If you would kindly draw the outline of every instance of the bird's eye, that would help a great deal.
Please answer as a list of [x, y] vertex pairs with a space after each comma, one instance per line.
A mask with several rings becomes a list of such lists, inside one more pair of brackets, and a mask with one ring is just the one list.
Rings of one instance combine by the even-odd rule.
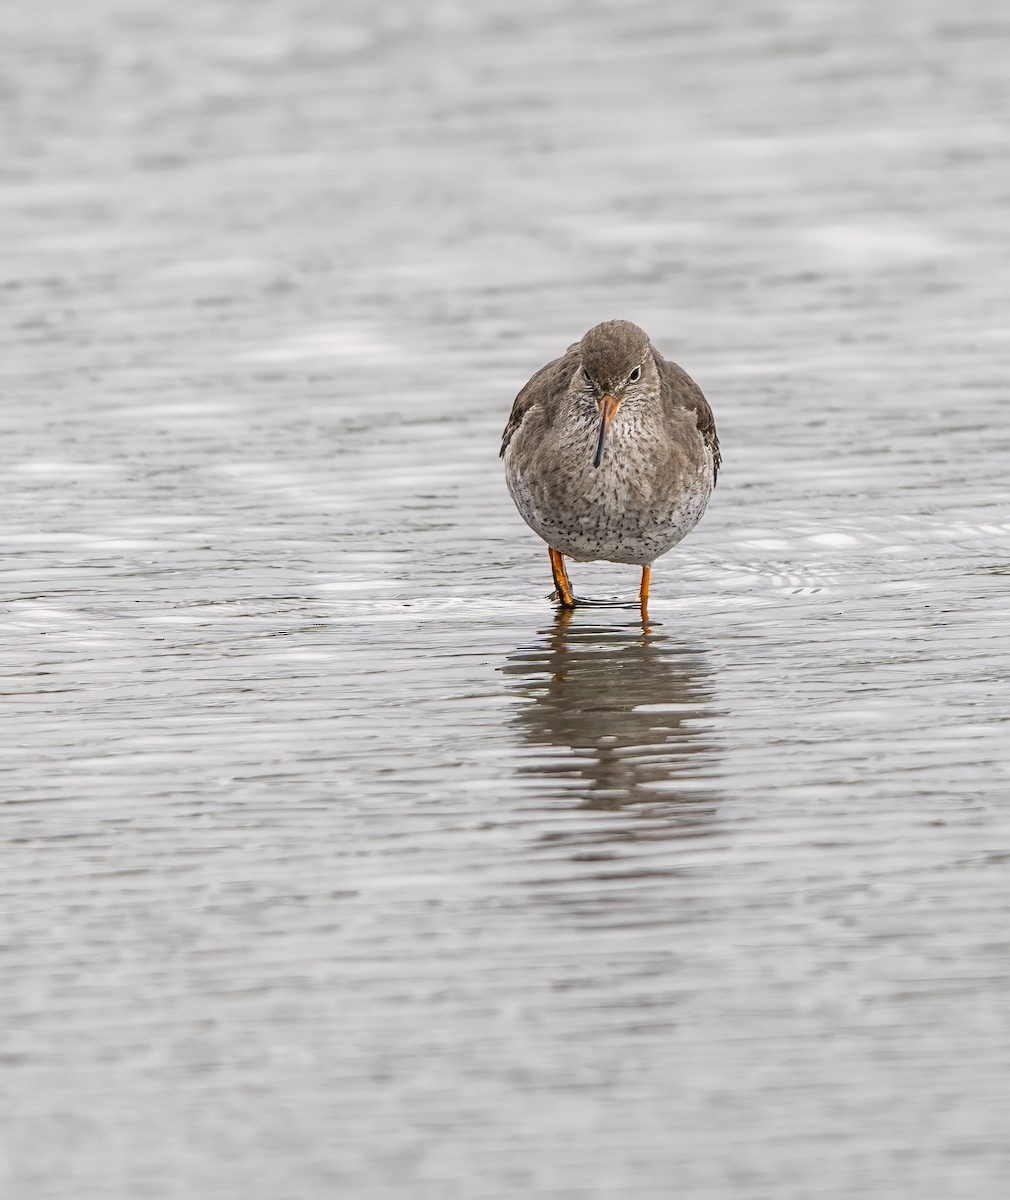
[[628, 383], [635, 383], [641, 378], [641, 366], [637, 366], [630, 374], [628, 378]]

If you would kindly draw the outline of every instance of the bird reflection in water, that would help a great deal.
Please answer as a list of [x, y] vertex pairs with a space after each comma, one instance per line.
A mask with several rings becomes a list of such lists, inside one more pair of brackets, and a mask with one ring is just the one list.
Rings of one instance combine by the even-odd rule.
[[531, 645], [517, 649], [502, 668], [523, 700], [512, 718], [525, 743], [535, 751], [519, 769], [543, 780], [545, 797], [579, 799], [583, 808], [603, 810], [645, 805], [648, 815], [679, 826], [682, 833], [710, 824], [716, 800], [712, 777], [716, 752], [710, 730], [713, 715], [710, 665], [703, 649], [683, 646], [645, 623], [624, 626], [583, 623], [569, 611], [559, 612], [554, 624]]

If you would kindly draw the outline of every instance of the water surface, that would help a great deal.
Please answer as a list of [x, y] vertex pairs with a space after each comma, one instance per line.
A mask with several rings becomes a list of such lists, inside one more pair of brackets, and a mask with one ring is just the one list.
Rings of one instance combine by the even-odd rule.
[[[199, 9], [99, 0], [4, 13], [0, 291], [4, 674], [0, 1180], [17, 1199], [640, 1197], [1002, 1199], [1010, 1167], [1008, 584], [1010, 561], [1005, 103], [1010, 27], [994, 5], [688, 4], [331, 5], [301, 0], [260, 7], [216, 0]], [[552, 613], [547, 555], [510, 506], [496, 452], [511, 399], [530, 373], [600, 319], [632, 318], [699, 381], [716, 410], [726, 465], [704, 523], [654, 570], [650, 625], [623, 609]], [[586, 565], [573, 573], [582, 591], [633, 593], [635, 571]]]

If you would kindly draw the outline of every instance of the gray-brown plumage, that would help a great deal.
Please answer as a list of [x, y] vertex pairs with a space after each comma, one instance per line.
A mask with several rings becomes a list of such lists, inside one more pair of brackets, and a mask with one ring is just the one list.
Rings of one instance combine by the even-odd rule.
[[650, 564], [676, 544], [700, 521], [715, 483], [721, 459], [713, 413], [699, 388], [679, 366], [661, 357], [642, 330], [630, 322], [614, 320], [593, 327], [562, 356], [535, 373], [516, 398], [502, 439], [507, 485], [521, 516], [548, 545], [558, 597], [566, 609], [575, 606], [562, 556], [581, 561], [605, 560], [642, 566], [641, 601], [642, 617], [646, 617]]

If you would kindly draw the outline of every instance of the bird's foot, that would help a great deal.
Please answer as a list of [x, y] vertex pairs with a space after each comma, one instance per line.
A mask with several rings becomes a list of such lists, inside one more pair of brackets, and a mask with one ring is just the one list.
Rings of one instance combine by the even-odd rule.
[[549, 594], [548, 599], [559, 604], [563, 608], [586, 607], [636, 609], [640, 607], [640, 602], [638, 598], [623, 598], [618, 596], [608, 597], [577, 597], [573, 595], [570, 597], [571, 603], [567, 604], [560, 596], [558, 591], [554, 590]]

